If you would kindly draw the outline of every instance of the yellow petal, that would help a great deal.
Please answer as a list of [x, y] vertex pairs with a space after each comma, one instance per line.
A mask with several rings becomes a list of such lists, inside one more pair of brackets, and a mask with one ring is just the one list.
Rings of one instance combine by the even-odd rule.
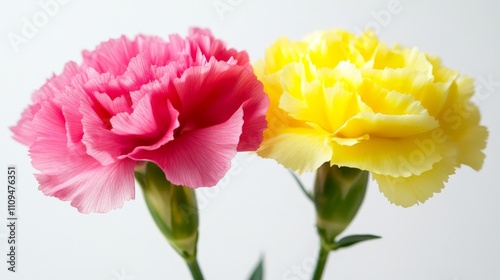
[[[372, 63], [369, 61], [371, 61], [379, 44], [379, 41], [375, 34], [375, 33], [368, 29], [365, 32], [355, 39], [355, 45], [356, 47], [367, 63]], [[372, 67], [372, 64], [368, 65], [366, 65]]]
[[424, 108], [426, 108], [431, 116], [436, 116], [442, 109], [448, 94], [448, 90], [452, 83], [434, 83], [432, 77], [431, 77], [409, 68], [392, 69], [388, 69], [378, 70], [369, 69], [363, 70], [363, 77], [378, 85], [379, 87], [384, 88], [390, 91], [394, 91], [413, 96], [413, 98], [421, 103]]
[[405, 64], [406, 64], [405, 68], [409, 68], [416, 71], [424, 74], [429, 77], [432, 77], [433, 65], [428, 61], [425, 53], [421, 52], [416, 48], [405, 48], [400, 46], [396, 46], [393, 50], [395, 49], [401, 51], [401, 52], [405, 58]]
[[338, 144], [344, 146], [352, 146], [357, 144], [362, 141], [365, 141], [370, 139], [370, 135], [366, 134], [359, 137], [351, 138], [332, 137], [332, 141], [336, 142]]
[[318, 71], [318, 78], [326, 88], [335, 86], [335, 85], [340, 83], [346, 90], [351, 91], [357, 91], [357, 88], [362, 84], [363, 80], [362, 73], [355, 65], [351, 63], [346, 61], [342, 61], [333, 69], [327, 68], [323, 68]]
[[432, 133], [426, 133], [418, 137], [396, 138], [385, 138], [371, 137], [367, 140], [351, 146], [341, 145], [334, 141], [332, 143], [333, 152], [331, 162], [333, 164], [367, 170], [378, 174], [396, 177], [409, 177], [415, 175], [419, 175], [426, 171], [430, 170], [434, 164], [442, 160], [443, 156], [443, 150], [448, 143], [439, 143], [432, 138]]
[[274, 73], [278, 71], [288, 64], [294, 62], [300, 62], [306, 50], [307, 45], [302, 42], [292, 42], [286, 38], [280, 38], [266, 50], [265, 62], [266, 66], [266, 74]]
[[[428, 111], [413, 95], [405, 94], [405, 89], [399, 88], [395, 88], [395, 84], [399, 82], [397, 78], [393, 76], [394, 80], [390, 87], [380, 85], [380, 80], [365, 80], [359, 87], [359, 94], [364, 103], [368, 105], [374, 112], [379, 113], [392, 115], [405, 114], [424, 114], [428, 115]], [[371, 78], [375, 78], [375, 76], [368, 76]], [[402, 80], [401, 83], [406, 83]]]
[[462, 76], [455, 80], [458, 88], [459, 94], [462, 98], [467, 99], [471, 98], [474, 94], [475, 87], [473, 78], [466, 76]]
[[439, 122], [433, 118], [425, 114], [415, 115], [417, 114], [390, 115], [368, 112], [362, 112], [348, 120], [335, 134], [339, 136], [350, 138], [359, 137], [366, 134], [377, 137], [381, 137], [396, 138], [413, 136], [430, 131], [438, 126]]
[[413, 71], [418, 72], [432, 78], [433, 65], [428, 61], [426, 56], [424, 52], [419, 52], [417, 48], [412, 48], [410, 49], [399, 46], [401, 45], [396, 45], [390, 48], [388, 48], [385, 44], [381, 43], [378, 48], [374, 56], [373, 69], [384, 69], [393, 68], [391, 69], [406, 68], [410, 69]]
[[266, 73], [267, 69], [264, 60], [261, 60], [256, 62], [253, 66], [254, 72], [258, 79], [262, 82], [264, 86], [264, 90], [268, 95], [270, 99], [270, 107], [278, 107], [280, 97], [283, 91], [281, 87], [280, 78], [280, 73], [274, 73], [268, 74]]
[[295, 119], [314, 123], [320, 126], [326, 131], [333, 133], [347, 120], [358, 113], [360, 107], [358, 98], [355, 93], [344, 91], [341, 86], [324, 89], [319, 83], [309, 83], [304, 89], [305, 96], [303, 100], [298, 99], [287, 93], [284, 93], [280, 101], [280, 108], [288, 112]]
[[400, 53], [402, 52], [392, 50], [384, 43], [380, 43], [373, 57], [372, 68], [375, 69], [398, 68], [406, 67], [404, 55]]
[[433, 70], [432, 74], [434, 78], [434, 82], [447, 84], [455, 80], [459, 76], [459, 72], [457, 71], [443, 66], [441, 60], [437, 57], [426, 53], [427, 60], [432, 64]]
[[456, 161], [456, 156], [451, 148], [449, 155], [444, 156], [442, 160], [434, 164], [434, 166], [429, 170], [419, 175], [412, 176], [405, 178], [400, 177], [398, 178], [372, 173], [372, 177], [377, 181], [380, 190], [387, 198], [390, 202], [400, 206], [407, 207], [420, 203], [424, 203], [428, 199], [433, 196], [434, 193], [439, 193], [448, 180], [449, 176], [455, 173]]
[[486, 140], [488, 136], [488, 130], [483, 126], [471, 126], [463, 135], [459, 141], [459, 153], [458, 160], [460, 164], [464, 164], [469, 166], [478, 172], [481, 169], [486, 155], [482, 150], [486, 147]]
[[459, 145], [459, 149], [458, 162], [469, 166], [476, 170], [481, 170], [485, 157], [483, 150], [486, 146], [486, 142], [488, 135], [488, 131], [485, 126], [480, 126], [480, 115], [479, 108], [468, 100], [474, 94], [474, 84], [472, 79], [468, 77], [460, 77], [452, 86], [444, 107], [439, 116], [442, 128], [448, 137]]
[[385, 137], [407, 137], [430, 131], [438, 126], [439, 122], [429, 114], [427, 110], [417, 101], [410, 95], [402, 94], [394, 91], [390, 91], [377, 85], [367, 81], [360, 86], [359, 94], [364, 103], [374, 111], [369, 111], [361, 112], [348, 120], [342, 119], [347, 122], [334, 134], [351, 138], [367, 134], [374, 136]]
[[[359, 98], [354, 90], [356, 81], [361, 84], [361, 77], [359, 72], [352, 65], [341, 63], [338, 69], [331, 71], [322, 71], [320, 74], [323, 79], [310, 82], [304, 81], [304, 71], [301, 65], [289, 65], [283, 71], [283, 87], [286, 90], [281, 97], [279, 106], [292, 117], [298, 120], [316, 124], [329, 133], [333, 133], [349, 119], [357, 114], [362, 110], [370, 110]], [[350, 79], [346, 76], [352, 77], [349, 82], [345, 81]], [[336, 82], [332, 79], [338, 79]]]
[[257, 152], [259, 156], [266, 158], [273, 158], [286, 167], [301, 173], [315, 170], [325, 162], [329, 161], [332, 155], [332, 150], [329, 144], [329, 135], [321, 131], [310, 128], [291, 128], [281, 132], [268, 140], [264, 140]]
[[312, 62], [319, 68], [327, 67], [332, 68], [336, 67], [341, 61], [349, 61], [357, 65], [362, 65], [365, 61], [363, 57], [356, 47], [354, 34], [340, 30], [332, 30], [330, 31], [314, 33], [305, 39], [309, 43], [308, 50], [308, 54], [310, 57]]
[[291, 127], [301, 128], [302, 127], [307, 128], [310, 126], [305, 123], [301, 121], [295, 119], [289, 116], [288, 113], [279, 108], [275, 107], [270, 107], [267, 112], [266, 119], [268, 124], [267, 128], [264, 132], [264, 139], [269, 139], [277, 135], [282, 131], [287, 129]]
[[294, 97], [302, 99], [304, 95], [303, 91], [305, 87], [308, 87], [311, 81], [318, 82], [316, 79], [316, 67], [310, 63], [307, 59], [303, 59], [300, 63], [291, 63], [285, 66], [280, 73], [280, 82], [282, 90], [294, 96]]

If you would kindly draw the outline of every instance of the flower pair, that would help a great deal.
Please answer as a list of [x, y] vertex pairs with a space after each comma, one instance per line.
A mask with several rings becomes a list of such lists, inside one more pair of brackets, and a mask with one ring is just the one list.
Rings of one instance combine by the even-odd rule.
[[195, 188], [215, 185], [224, 175], [237, 151], [257, 151], [260, 156], [275, 159], [286, 167], [301, 172], [317, 170], [323, 163], [369, 171], [389, 200], [399, 205], [410, 206], [424, 201], [443, 188], [449, 176], [463, 163], [479, 171], [483, 162], [487, 135], [487, 129], [479, 124], [479, 109], [469, 101], [474, 92], [473, 80], [441, 65], [440, 59], [419, 51], [398, 46], [388, 47], [368, 31], [359, 36], [340, 30], [317, 32], [298, 42], [280, 39], [267, 50], [265, 58], [254, 65], [255, 77], [246, 52], [226, 48], [223, 42], [213, 37], [208, 30], [192, 29], [186, 39], [173, 34], [167, 42], [155, 37], [139, 36], [132, 40], [123, 37], [103, 43], [93, 52], [84, 52], [82, 64], [68, 63], [62, 74], [53, 77], [33, 95], [33, 102], [13, 131], [17, 140], [29, 146], [33, 164], [40, 172], [37, 176], [41, 189], [45, 194], [68, 200], [82, 212], [105, 212], [121, 206], [124, 201], [134, 197], [133, 169], [144, 162], [152, 162], [158, 165], [171, 183]]

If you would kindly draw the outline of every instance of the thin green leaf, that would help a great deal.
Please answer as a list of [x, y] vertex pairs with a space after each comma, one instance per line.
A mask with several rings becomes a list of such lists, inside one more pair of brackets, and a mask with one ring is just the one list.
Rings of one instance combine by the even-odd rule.
[[297, 183], [304, 194], [314, 203], [314, 199], [312, 193], [307, 190], [303, 184], [300, 179], [292, 170], [288, 169], [288, 170]]
[[352, 236], [348, 236], [344, 237], [335, 243], [335, 245], [334, 250], [351, 246], [360, 242], [366, 241], [374, 239], [378, 239], [382, 237], [379, 236], [371, 235], [350, 235]]
[[263, 265], [263, 258], [261, 258], [258, 264], [254, 270], [252, 274], [249, 279], [250, 280], [262, 280], [263, 278], [263, 270], [264, 272]]

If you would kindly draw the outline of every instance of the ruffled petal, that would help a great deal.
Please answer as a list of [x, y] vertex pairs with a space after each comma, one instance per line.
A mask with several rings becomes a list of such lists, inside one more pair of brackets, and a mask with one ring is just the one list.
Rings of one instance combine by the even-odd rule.
[[448, 137], [459, 144], [459, 151], [458, 159], [459, 163], [467, 165], [476, 170], [481, 170], [486, 155], [483, 151], [486, 146], [487, 139], [489, 134], [487, 128], [479, 124], [481, 118], [478, 106], [472, 103], [469, 99], [474, 94], [474, 84], [472, 79], [468, 77], [460, 77], [451, 87], [450, 92], [446, 101], [446, 105], [440, 114], [441, 127], [447, 133]]
[[387, 198], [390, 202], [403, 207], [409, 207], [419, 203], [423, 203], [428, 199], [432, 197], [434, 193], [439, 193], [444, 188], [445, 184], [448, 180], [449, 176], [454, 174], [457, 166], [455, 149], [449, 149], [441, 161], [435, 163], [431, 169], [418, 175], [412, 176], [406, 178], [400, 177], [393, 177], [372, 173], [372, 177], [377, 181], [380, 190]]
[[[192, 28], [189, 30], [189, 34], [186, 39], [191, 43], [193, 51], [200, 50], [207, 61], [208, 60], [213, 57], [219, 61], [223, 61], [228, 62], [232, 59], [235, 59], [238, 65], [245, 67], [251, 71], [251, 67], [249, 64], [249, 58], [247, 52], [243, 51], [239, 52], [232, 48], [228, 49], [223, 41], [216, 38], [212, 35], [209, 29]], [[193, 52], [191, 57], [197, 57]]]
[[106, 42], [101, 43], [94, 51], [83, 51], [83, 62], [84, 66], [93, 68], [100, 73], [104, 73], [109, 72], [115, 76], [119, 76], [126, 71], [129, 61], [138, 54], [137, 44], [132, 41], [125, 36], [122, 36], [117, 39], [112, 39]]
[[311, 128], [289, 128], [270, 138], [264, 141], [258, 151], [258, 155], [267, 158], [271, 158], [275, 159], [284, 166], [300, 173], [304, 172], [313, 171], [323, 164], [331, 159], [332, 155], [332, 149], [329, 143], [329, 134], [323, 131]]
[[303, 87], [304, 94], [303, 99], [299, 99], [286, 92], [282, 95], [280, 102], [280, 108], [287, 112], [294, 119], [317, 124], [325, 130], [331, 133], [335, 133], [348, 119], [359, 113], [363, 106], [355, 93], [344, 90], [341, 85], [324, 89], [319, 83], [309, 83]]
[[331, 163], [341, 166], [345, 166], [373, 172], [377, 174], [386, 175], [396, 177], [407, 177], [420, 174], [431, 169], [434, 164], [442, 160], [445, 143], [437, 142], [433, 139], [432, 134], [428, 133], [418, 137], [396, 138], [384, 138], [372, 137], [364, 141], [360, 141], [354, 145], [340, 145], [336, 142], [332, 142], [333, 148], [333, 154], [331, 158]]
[[81, 69], [75, 62], [68, 62], [65, 66], [63, 72], [59, 75], [54, 75], [38, 90], [33, 94], [32, 98], [34, 103], [36, 103], [56, 97], [60, 92], [64, 92], [71, 83], [74, 77], [77, 76]]
[[110, 118], [108, 123], [104, 123], [102, 119], [97, 115], [88, 101], [82, 101], [80, 109], [82, 113], [83, 117], [82, 121], [84, 129], [84, 133], [82, 141], [87, 148], [87, 153], [95, 158], [103, 165], [109, 165], [140, 150], [154, 150], [163, 145], [174, 138], [174, 131], [179, 125], [178, 119], [179, 113], [166, 98], [159, 93], [149, 95], [145, 95], [138, 103], [132, 113], [122, 112]]
[[474, 169], [474, 170], [479, 171], [482, 167], [486, 156], [483, 151], [486, 146], [486, 144], [489, 133], [486, 127], [477, 125], [476, 126], [472, 126], [467, 129], [459, 140], [459, 144], [460, 150], [458, 158], [459, 163], [467, 165]]
[[[159, 127], [154, 117], [152, 108], [151, 99], [150, 95], [145, 95], [139, 102], [132, 113], [124, 112], [119, 113], [110, 119], [111, 129], [112, 132], [118, 135], [142, 135], [146, 136], [154, 135], [158, 134]], [[168, 106], [167, 109], [168, 112]]]
[[71, 201], [71, 205], [83, 213], [105, 213], [123, 206], [124, 202], [135, 198], [135, 183], [133, 175], [135, 164], [132, 160], [124, 160], [108, 166], [103, 166], [89, 156], [78, 158], [78, 164], [68, 165], [60, 169], [60, 174], [35, 174], [40, 185], [39, 189], [46, 195], [56, 197], [64, 201]]
[[437, 120], [427, 114], [412, 114], [390, 115], [368, 112], [363, 112], [353, 117], [345, 123], [342, 127], [337, 130], [335, 134], [345, 137], [350, 138], [358, 137], [367, 134], [371, 136], [392, 138], [413, 136], [428, 132], [438, 127], [439, 123]]
[[14, 134], [13, 138], [17, 141], [25, 145], [30, 146], [33, 144], [37, 137], [34, 129], [32, 125], [32, 121], [36, 113], [37, 113], [41, 106], [38, 102], [35, 104], [30, 106], [23, 111], [21, 118], [15, 126], [10, 127], [10, 129]]
[[[125, 142], [129, 142], [129, 149], [133, 147], [135, 148], [129, 153], [118, 157], [121, 158], [132, 156], [139, 151], [144, 150], [154, 151], [163, 145], [174, 139], [174, 131], [179, 127], [179, 123], [178, 119], [179, 113], [172, 105], [170, 100], [160, 98], [162, 96], [154, 95], [150, 98], [145, 96], [135, 109], [133, 113], [130, 117], [126, 117], [114, 124], [112, 132], [122, 136], [120, 141]], [[136, 123], [141, 124], [141, 122], [149, 122], [144, 124], [148, 129], [138, 128], [142, 125], [138, 125], [135, 131], [128, 129], [130, 123]]]
[[[384, 89], [388, 92], [393, 91], [411, 96], [415, 100], [419, 101], [422, 107], [426, 109], [431, 116], [436, 116], [443, 107], [448, 94], [448, 91], [451, 85], [451, 80], [444, 83], [435, 83], [432, 76], [427, 75], [410, 68], [392, 69], [386, 68], [382, 70], [376, 69], [363, 69], [363, 77], [379, 87]], [[372, 95], [369, 89], [361, 92], [363, 99], [369, 104], [375, 103], [378, 104], [384, 104], [384, 102], [380, 102], [382, 97], [380, 94]], [[387, 99], [382, 100], [391, 102], [393, 100]], [[397, 112], [398, 107], [392, 107]], [[380, 90], [375, 91], [380, 93]], [[372, 102], [367, 101], [372, 100]]]
[[184, 132], [157, 150], [153, 151], [149, 151], [145, 150], [139, 151], [130, 157], [136, 160], [148, 160], [156, 163], [164, 172], [168, 180], [174, 184], [181, 185], [193, 188], [215, 186], [230, 168], [232, 158], [236, 155], [239, 139], [242, 131], [243, 121], [243, 109], [239, 108], [227, 121], [216, 125]]
[[81, 99], [79, 111], [83, 116], [82, 120], [83, 130], [84, 133], [81, 142], [87, 147], [87, 153], [98, 161], [103, 165], [109, 165], [117, 161], [119, 156], [123, 154], [122, 150], [126, 144], [119, 142], [115, 134], [110, 131], [111, 125], [109, 122], [109, 117], [103, 120], [92, 107], [92, 104], [90, 100]]
[[36, 129], [37, 139], [30, 149], [33, 166], [39, 170], [42, 174], [36, 174], [42, 192], [47, 195], [54, 196], [62, 200], [68, 201], [82, 213], [99, 212], [106, 212], [122, 206], [124, 201], [134, 198], [134, 184], [133, 171], [135, 164], [132, 160], [121, 161], [109, 166], [103, 166], [93, 158], [87, 155], [83, 145], [76, 145], [72, 148], [68, 148], [67, 144], [64, 115], [60, 109], [49, 101], [46, 101], [33, 121]]
[[238, 151], [256, 150], [263, 138], [262, 133], [266, 127], [265, 112], [269, 104], [269, 100], [263, 89], [262, 83], [257, 80], [254, 74], [243, 67], [211, 59], [205, 66], [191, 67], [183, 73], [181, 78], [174, 80], [174, 84], [182, 105], [179, 117], [181, 125], [181, 130], [206, 127], [224, 122], [241, 107], [244, 112], [244, 123], [239, 146]]
[[332, 30], [327, 32], [316, 32], [308, 36], [305, 40], [309, 42], [308, 49], [308, 54], [315, 65], [319, 68], [333, 68], [337, 66], [337, 64], [343, 61], [349, 61], [357, 65], [361, 65], [365, 62], [364, 58], [357, 49], [355, 38], [355, 35], [346, 31], [340, 30]]
[[28, 146], [32, 145], [36, 139], [35, 131], [31, 123], [31, 122], [38, 111], [41, 107], [41, 103], [50, 99], [57, 99], [61, 92], [65, 92], [67, 88], [71, 83], [72, 79], [77, 75], [80, 70], [79, 66], [73, 62], [68, 62], [65, 66], [63, 72], [59, 75], [53, 75], [39, 90], [35, 91], [32, 97], [34, 104], [25, 109], [22, 114], [21, 118], [16, 125], [10, 128], [14, 135], [14, 139], [19, 142]]
[[83, 117], [79, 109], [81, 99], [85, 97], [85, 92], [80, 88], [75, 88], [67, 90], [66, 94], [61, 98], [59, 102], [61, 105], [62, 112], [64, 116], [65, 122], [65, 127], [67, 132], [68, 146], [69, 147], [80, 144], [83, 136], [83, 128], [82, 121]]
[[301, 53], [305, 52], [307, 48], [307, 45], [303, 43], [290, 41], [288, 38], [279, 38], [276, 43], [270, 46], [266, 51], [266, 55], [264, 60], [265, 64], [265, 70], [263, 74], [271, 74], [279, 71], [286, 65], [290, 63], [296, 62], [300, 62], [302, 58]]

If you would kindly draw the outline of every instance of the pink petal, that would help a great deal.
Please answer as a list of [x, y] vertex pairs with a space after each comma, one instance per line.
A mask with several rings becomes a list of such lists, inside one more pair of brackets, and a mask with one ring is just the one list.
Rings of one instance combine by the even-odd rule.
[[101, 43], [94, 51], [83, 51], [83, 63], [86, 67], [90, 67], [96, 70], [100, 73], [104, 73], [108, 72], [116, 76], [121, 75], [127, 68], [129, 61], [138, 54], [137, 46], [134, 42], [122, 35], [119, 39], [112, 39], [106, 42]]
[[141, 86], [150, 82], [154, 77], [153, 70], [153, 66], [143, 54], [138, 54], [136, 57], [132, 58], [129, 64], [125, 73], [117, 78], [117, 83], [121, 85], [121, 88], [125, 90], [127, 94], [131, 91], [140, 89]]
[[134, 155], [132, 159], [139, 160], [147, 160], [157, 163], [163, 170], [168, 180], [177, 185], [181, 185], [196, 188], [206, 186], [213, 186], [218, 183], [230, 168], [231, 163], [231, 159], [235, 156], [243, 124], [243, 109], [240, 108], [225, 122], [209, 127], [188, 131], [180, 135], [157, 150], [153, 151], [141, 151]]
[[[33, 145], [30, 148], [30, 154], [32, 158], [32, 165], [43, 173], [59, 173], [62, 167], [59, 163], [61, 161], [66, 162], [69, 154], [69, 151], [67, 147], [67, 142], [64, 116], [61, 109], [52, 102], [50, 101], [46, 101], [40, 104], [41, 108], [33, 120], [32, 123], [37, 138]], [[79, 152], [77, 149], [75, 152]]]
[[103, 166], [89, 156], [80, 158], [78, 164], [69, 165], [62, 169], [60, 173], [52, 175], [46, 174], [37, 174], [36, 176], [40, 185], [39, 189], [46, 195], [56, 197], [64, 201], [71, 201], [71, 205], [83, 213], [104, 213], [123, 206], [124, 202], [135, 198], [135, 186], [133, 174], [135, 163], [130, 160], [124, 160], [108, 166]]
[[14, 134], [13, 138], [23, 144], [29, 146], [33, 144], [36, 139], [36, 135], [32, 125], [32, 121], [34, 117], [40, 108], [40, 104], [36, 103], [30, 106], [23, 111], [21, 118], [16, 125], [9, 128]]
[[250, 100], [243, 103], [244, 113], [245, 111], [243, 130], [238, 147], [238, 151], [242, 152], [247, 151], [254, 151], [258, 149], [260, 145], [263, 140], [263, 131], [267, 128], [266, 113], [267, 109], [269, 105], [269, 101], [266, 94], [266, 96], [259, 98], [258, 97]]
[[127, 96], [120, 96], [112, 99], [107, 92], [103, 93], [99, 92], [95, 92], [92, 94], [90, 94], [91, 99], [94, 100], [94, 105], [93, 103], [94, 108], [103, 119], [109, 118], [114, 115], [124, 112], [130, 112], [131, 108]]
[[141, 150], [155, 150], [174, 138], [174, 130], [179, 126], [178, 117], [178, 112], [172, 105], [168, 99], [163, 101], [159, 100], [158, 94], [151, 96], [145, 96], [138, 104], [132, 114], [123, 113], [112, 118], [111, 122], [113, 126], [112, 131], [114, 134], [122, 136], [123, 142], [130, 142], [129, 147], [134, 149], [130, 152], [131, 156]]
[[68, 62], [65, 66], [63, 72], [59, 75], [54, 75], [38, 90], [34, 93], [32, 98], [35, 103], [54, 98], [59, 92], [65, 92], [66, 87], [70, 86], [73, 78], [81, 71], [79, 66], [74, 62]]
[[125, 112], [119, 113], [111, 118], [110, 121], [112, 127], [111, 131], [118, 135], [154, 135], [158, 133], [158, 126], [154, 117], [151, 103], [151, 99], [149, 95], [145, 95], [139, 102], [132, 113]]
[[161, 92], [168, 95], [164, 98], [169, 98], [174, 103], [178, 104], [179, 100], [176, 96], [175, 90], [172, 90], [173, 87], [172, 80], [180, 76], [184, 70], [187, 66], [187, 62], [172, 62], [165, 66], [154, 68], [154, 77], [149, 83], [142, 85], [139, 90], [135, 90], [130, 92], [130, 98], [132, 103], [132, 107], [135, 107], [145, 95], [153, 94], [151, 93], [156, 92]]
[[223, 122], [233, 115], [235, 111], [239, 109], [242, 103], [246, 100], [243, 95], [245, 93], [235, 88], [243, 68], [238, 66], [228, 64], [224, 62], [218, 62], [213, 60], [208, 65], [192, 67], [185, 71], [180, 79], [174, 80], [174, 84], [181, 101], [182, 107], [180, 118], [181, 124], [189, 128], [194, 127], [205, 127]]
[[[103, 100], [105, 99], [99, 101], [104, 105], [113, 101], [117, 98], [122, 98], [122, 100], [127, 102], [120, 102], [120, 105], [127, 109], [128, 105], [128, 95], [130, 89], [126, 87], [121, 85], [113, 75], [109, 73], [100, 74], [90, 69], [88, 69], [85, 74], [86, 76], [86, 81], [82, 85], [83, 89], [84, 89], [88, 96], [99, 98], [98, 93], [105, 96], [104, 98], [110, 101]], [[110, 112], [115, 111], [123, 111], [119, 109], [113, 109], [109, 108], [105, 108]], [[134, 89], [140, 88], [140, 85], [136, 85]], [[113, 105], [109, 105], [114, 108], [117, 104]]]
[[94, 51], [83, 51], [84, 61], [84, 65], [95, 69], [100, 73], [104, 73], [108, 72], [116, 76], [122, 75], [127, 69], [129, 62], [135, 57], [141, 53], [150, 65], [163, 66], [177, 59], [181, 52], [171, 50], [173, 46], [175, 49], [177, 45], [172, 46], [159, 37], [139, 35], [133, 41], [124, 36], [101, 43]]
[[60, 108], [50, 102], [44, 102], [39, 112], [33, 121], [38, 137], [30, 149], [33, 166], [42, 173], [36, 175], [40, 185], [40, 189], [44, 194], [57, 197], [62, 200], [72, 201], [71, 205], [77, 208], [81, 212], [85, 213], [94, 212], [106, 212], [122, 206], [124, 201], [134, 198], [134, 183], [133, 172], [135, 164], [132, 160], [124, 160], [108, 166], [103, 166], [97, 161], [85, 153], [85, 148], [81, 143], [70, 150], [66, 145], [66, 136], [64, 116]]
[[171, 46], [164, 40], [158, 37], [152, 36], [148, 36], [140, 35], [136, 37], [135, 41], [138, 47], [139, 52], [148, 60], [151, 65], [163, 66], [177, 59], [179, 53], [171, 51]]
[[[251, 67], [249, 63], [249, 58], [247, 52], [243, 51], [239, 52], [234, 49], [227, 49], [225, 43], [221, 40], [214, 38], [209, 29], [191, 28], [188, 35], [186, 39], [191, 42], [194, 52], [198, 49], [203, 53], [207, 60], [209, 60], [213, 57], [219, 61], [223, 61], [228, 62], [232, 58], [236, 60], [238, 65], [246, 67], [251, 71]], [[192, 57], [196, 57], [196, 53], [192, 52]]]
[[40, 108], [40, 103], [46, 100], [55, 98], [57, 95], [61, 95], [60, 92], [64, 92], [68, 86], [70, 86], [72, 80], [79, 70], [79, 66], [75, 62], [70, 62], [65, 65], [64, 72], [59, 75], [54, 75], [38, 90], [34, 93], [32, 97], [34, 104], [23, 111], [22, 116], [18, 123], [10, 129], [14, 134], [14, 139], [25, 145], [30, 146], [34, 143], [36, 136], [34, 133], [34, 129], [31, 124], [31, 122]]
[[169, 99], [164, 96], [165, 92], [150, 92], [150, 95], [144, 95], [142, 99], [136, 105], [132, 113], [123, 112], [111, 117], [109, 123], [105, 123], [95, 111], [91, 103], [83, 101], [80, 108], [83, 117], [82, 121], [84, 133], [82, 141], [87, 148], [87, 153], [96, 159], [103, 165], [108, 165], [140, 150], [154, 150], [173, 139], [174, 131], [179, 125], [178, 118], [178, 112], [172, 105]]
[[[98, 161], [103, 165], [109, 165], [116, 162], [122, 153], [122, 149], [123, 147], [114, 134], [110, 131], [111, 125], [109, 122], [110, 115], [107, 119], [103, 117], [102, 112], [97, 112], [95, 111], [93, 102], [88, 100], [83, 99], [80, 103], [80, 112], [83, 116], [82, 123], [84, 133], [82, 139], [82, 143], [87, 147], [87, 153]], [[102, 113], [99, 116], [98, 113]]]
[[72, 88], [67, 90], [65, 95], [59, 99], [59, 103], [63, 105], [61, 107], [65, 122], [65, 126], [67, 134], [68, 143], [66, 144], [70, 147], [79, 144], [83, 136], [83, 127], [81, 122], [83, 117], [79, 110], [81, 99], [85, 97], [86, 93], [84, 92], [82, 88]]
[[250, 71], [243, 71], [237, 83], [234, 87], [234, 91], [245, 96], [246, 100], [243, 102], [244, 116], [244, 123], [243, 130], [238, 148], [238, 151], [254, 151], [258, 149], [263, 139], [263, 131], [267, 128], [266, 113], [270, 103], [268, 95], [264, 92], [262, 83], [258, 81], [256, 76]]
[[262, 141], [262, 133], [266, 126], [265, 113], [269, 105], [268, 95], [264, 93], [262, 84], [252, 72], [241, 66], [216, 61], [212, 59], [207, 65], [192, 67], [185, 71], [181, 78], [174, 80], [174, 84], [181, 100], [182, 108], [180, 116], [181, 128], [186, 129], [205, 127], [217, 124], [226, 121], [243, 103], [244, 117], [244, 125], [240, 143], [238, 147], [238, 151], [249, 151], [256, 150]]

